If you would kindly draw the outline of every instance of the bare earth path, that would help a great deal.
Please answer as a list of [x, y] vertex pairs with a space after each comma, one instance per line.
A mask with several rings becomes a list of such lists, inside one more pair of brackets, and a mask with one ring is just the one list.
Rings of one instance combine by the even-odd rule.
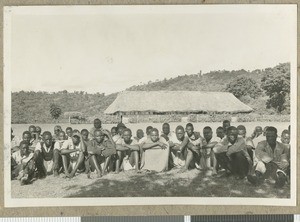
[[211, 177], [211, 171], [203, 172], [196, 169], [183, 173], [179, 174], [177, 169], [162, 173], [147, 173], [145, 172], [138, 174], [133, 171], [122, 172], [118, 175], [111, 173], [100, 178], [88, 179], [86, 174], [80, 174], [71, 179], [65, 179], [62, 174], [58, 178], [50, 176], [44, 179], [35, 181], [30, 185], [20, 186], [18, 181], [12, 181], [12, 198], [26, 198], [85, 197], [164, 197], [184, 196], [199, 197], [244, 197], [277, 198], [290, 198], [290, 185], [285, 185], [283, 189], [277, 189], [273, 188], [273, 184], [267, 182], [257, 187], [253, 186], [247, 182], [247, 179], [237, 181], [234, 177], [222, 178]]

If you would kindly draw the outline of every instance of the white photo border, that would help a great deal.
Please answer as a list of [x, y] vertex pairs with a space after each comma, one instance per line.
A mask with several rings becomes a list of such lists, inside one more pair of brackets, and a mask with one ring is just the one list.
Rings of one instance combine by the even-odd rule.
[[[286, 206], [296, 206], [296, 193], [297, 145], [297, 4], [275, 4], [263, 5], [259, 4], [245, 5], [223, 5], [220, 4], [216, 5], [135, 5], [131, 6], [127, 5], [119, 6], [56, 6], [4, 6], [4, 71], [3, 75], [4, 103], [3, 107], [4, 121], [4, 207], [36, 207], [59, 206], [104, 206], [137, 205], [245, 205]], [[97, 13], [97, 10], [114, 13], [127, 13], [148, 12], [152, 13], [159, 12], [166, 12], [164, 8], [168, 7], [183, 13], [196, 13], [198, 7], [217, 7], [222, 11], [226, 7], [257, 7], [258, 10], [263, 10], [263, 7], [278, 7], [276, 6], [289, 7], [295, 18], [293, 22], [294, 29], [293, 38], [290, 39], [295, 47], [291, 53], [290, 66], [291, 64], [291, 113], [290, 117], [291, 129], [291, 176], [292, 174], [290, 185], [291, 191], [291, 195], [289, 199], [273, 198], [258, 198], [208, 197], [129, 197], [73, 198], [11, 198], [10, 161], [10, 140], [11, 118], [11, 57], [11, 18], [14, 13], [27, 14], [38, 13], [55, 13], [65, 10], [69, 12], [81, 14], [86, 12]]]

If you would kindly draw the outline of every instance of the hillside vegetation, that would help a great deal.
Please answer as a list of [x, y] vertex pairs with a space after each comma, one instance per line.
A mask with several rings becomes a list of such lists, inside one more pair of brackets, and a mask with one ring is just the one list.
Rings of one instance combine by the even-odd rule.
[[[289, 114], [290, 110], [289, 103], [290, 63], [283, 63], [272, 68], [268, 68], [261, 70], [248, 71], [244, 70], [232, 71], [214, 71], [204, 74], [201, 73], [188, 75], [181, 75], [177, 77], [153, 82], [149, 82], [142, 85], [135, 85], [127, 89], [133, 91], [138, 90], [149, 91], [164, 90], [213, 91], [228, 91], [232, 93], [243, 102], [254, 109], [254, 115], [264, 115]], [[116, 117], [103, 115], [104, 110], [117, 98], [117, 93], [106, 95], [103, 93], [98, 93], [92, 94], [81, 91], [69, 92], [65, 91], [67, 90], [53, 93], [28, 91], [12, 92], [12, 123], [49, 123], [67, 121], [67, 117], [62, 114], [68, 112], [81, 112], [86, 118], [89, 123], [96, 117], [101, 118], [104, 122], [109, 123], [117, 121]], [[61, 109], [62, 115], [58, 119], [53, 119], [50, 112], [50, 106], [54, 104]]]

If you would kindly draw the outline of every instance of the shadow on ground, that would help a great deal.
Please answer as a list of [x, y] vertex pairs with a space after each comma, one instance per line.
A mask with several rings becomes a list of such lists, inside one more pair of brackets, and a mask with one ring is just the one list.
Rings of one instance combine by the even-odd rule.
[[[273, 183], [265, 183], [256, 187], [250, 184], [247, 179], [241, 180], [237, 180], [233, 177], [217, 178], [209, 175], [210, 172], [203, 172], [196, 170], [192, 170], [188, 172], [179, 174], [177, 169], [164, 173], [147, 173], [141, 174], [129, 173], [131, 174], [121, 173], [118, 175], [109, 175], [96, 180], [88, 185], [79, 187], [76, 192], [65, 197], [188, 197], [186, 196], [195, 197], [248, 197], [271, 198], [290, 198], [290, 185], [285, 185], [284, 189], [275, 189]], [[68, 190], [74, 188], [70, 186], [63, 189]]]

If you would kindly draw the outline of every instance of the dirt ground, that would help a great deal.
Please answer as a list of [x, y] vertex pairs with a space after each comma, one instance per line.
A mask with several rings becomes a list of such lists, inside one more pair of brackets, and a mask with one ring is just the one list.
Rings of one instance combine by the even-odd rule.
[[109, 173], [101, 178], [96, 178], [96, 174], [92, 174], [92, 179], [88, 179], [86, 174], [79, 174], [71, 179], [64, 178], [62, 173], [59, 177], [48, 176], [44, 179], [37, 180], [29, 185], [21, 186], [17, 180], [12, 181], [12, 198], [39, 198], [72, 197], [172, 197], [176, 196], [206, 197], [249, 197], [272, 198], [290, 198], [290, 186], [286, 185], [281, 189], [275, 189], [273, 183], [267, 181], [263, 184], [256, 187], [250, 184], [246, 178], [243, 180], [236, 180], [233, 176], [220, 178], [211, 176], [211, 171], [202, 172], [196, 169], [183, 173], [178, 173], [178, 169], [174, 169], [170, 171], [161, 173], [136, 173], [133, 171], [122, 172], [118, 174]]

